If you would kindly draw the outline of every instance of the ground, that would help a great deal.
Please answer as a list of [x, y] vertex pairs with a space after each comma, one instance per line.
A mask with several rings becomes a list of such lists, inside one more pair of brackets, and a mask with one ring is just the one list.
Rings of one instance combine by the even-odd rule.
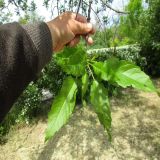
[[60, 130], [53, 139], [46, 143], [44, 143], [44, 133], [46, 128], [47, 120], [46, 118], [41, 119], [36, 123], [32, 125], [17, 126], [11, 130], [8, 136], [8, 142], [0, 146], [0, 160], [160, 160], [160, 98], [154, 93], [148, 93], [137, 91], [132, 89], [128, 89], [123, 91], [121, 95], [111, 100], [112, 110], [112, 135], [113, 139], [111, 144], [108, 142], [106, 134], [92, 110], [91, 107], [78, 109], [78, 107], [67, 125]]

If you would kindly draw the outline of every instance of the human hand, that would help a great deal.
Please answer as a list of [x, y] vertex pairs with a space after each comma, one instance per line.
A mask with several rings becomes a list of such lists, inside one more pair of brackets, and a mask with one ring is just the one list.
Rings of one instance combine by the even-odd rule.
[[90, 34], [94, 34], [95, 33], [95, 29], [93, 27], [91, 23], [87, 23], [87, 19], [83, 16], [79, 14], [78, 14], [76, 18], [76, 13], [70, 12], [66, 12], [64, 13], [52, 20], [48, 22], [47, 23], [51, 33], [53, 44], [53, 51], [58, 51], [62, 50], [65, 45], [70, 45], [68, 46], [72, 47], [78, 44], [80, 40], [80, 36], [83, 36], [86, 41], [87, 44], [91, 45], [93, 42], [92, 38], [88, 35]]

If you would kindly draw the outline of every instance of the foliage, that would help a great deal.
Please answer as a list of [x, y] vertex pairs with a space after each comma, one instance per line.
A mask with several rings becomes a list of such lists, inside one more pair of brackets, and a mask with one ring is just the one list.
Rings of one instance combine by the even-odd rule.
[[152, 0], [148, 1], [148, 9], [142, 14], [140, 18], [141, 22], [139, 30], [139, 35], [138, 39], [142, 49], [141, 50], [141, 55], [145, 57], [146, 57], [147, 62], [146, 71], [149, 74], [153, 76], [159, 77], [160, 75], [160, 71], [159, 73], [160, 67], [160, 31], [159, 33], [160, 27], [160, 1], [158, 0]]
[[4, 141], [4, 137], [3, 136], [7, 134], [12, 126], [17, 123], [21, 123], [24, 122], [27, 124], [29, 124], [32, 119], [38, 110], [39, 110], [42, 96], [42, 92], [41, 91], [37, 86], [36, 84], [32, 83], [26, 88], [26, 89], [21, 96], [20, 96], [18, 100], [14, 105], [11, 110], [6, 117], [3, 122], [3, 123], [0, 124], [0, 143]]
[[63, 79], [64, 79], [66, 75], [56, 63], [55, 60], [55, 56], [53, 56], [50, 63], [43, 69], [40, 76], [39, 77], [39, 78], [36, 83], [38, 87], [38, 88], [43, 89], [49, 90], [52, 93], [53, 97], [58, 94], [58, 92], [60, 89], [62, 85]]
[[79, 76], [83, 75], [85, 71], [86, 59], [86, 52], [81, 49], [82, 50], [78, 50], [75, 48], [70, 48], [68, 49], [63, 51], [63, 54], [60, 53], [55, 57], [58, 65], [61, 66], [62, 70], [68, 74], [71, 74], [75, 76]]
[[7, 13], [1, 12], [0, 15], [0, 24], [7, 23], [11, 21], [11, 18], [9, 18], [13, 15], [11, 13]]
[[37, 15], [39, 14], [35, 11], [31, 11], [33, 12], [30, 11], [28, 12], [26, 12], [24, 16], [20, 16], [19, 19], [19, 23], [21, 24], [34, 23], [39, 21], [43, 21], [44, 19], [44, 17]]
[[69, 77], [67, 77], [64, 81], [62, 88], [60, 92], [54, 101], [52, 108], [49, 114], [49, 124], [46, 133], [46, 140], [47, 140], [52, 137], [52, 135], [62, 127], [67, 121], [71, 115], [73, 111], [75, 104], [76, 98], [77, 86], [73, 78]]
[[127, 39], [128, 39], [126, 43], [129, 44], [133, 44], [138, 43], [140, 47], [140, 56], [145, 57], [146, 61], [146, 64], [144, 68], [146, 72], [150, 75], [155, 77], [159, 77], [160, 76], [159, 72], [160, 68], [160, 49], [159, 45], [160, 41], [160, 31], [159, 33], [160, 27], [160, 1], [158, 0], [151, 0], [144, 2], [141, 0], [130, 0], [129, 4], [126, 6], [126, 10], [128, 10], [130, 14], [121, 16], [120, 21], [120, 23], [118, 27], [118, 32], [116, 38], [117, 36], [118, 41], [117, 43], [120, 44], [119, 42], [123, 42]]
[[116, 36], [117, 40], [117, 44], [119, 44], [120, 45], [121, 43], [126, 45], [127, 44], [133, 44], [137, 43], [137, 39], [139, 32], [139, 28], [140, 20], [139, 18], [143, 12], [144, 9], [143, 4], [143, 0], [130, 0], [126, 7], [125, 6], [125, 10], [129, 12], [127, 15], [121, 15], [120, 18], [120, 22], [117, 28], [118, 32]]
[[93, 82], [91, 86], [90, 96], [91, 98], [91, 104], [92, 104], [95, 111], [96, 112], [100, 122], [104, 127], [107, 131], [108, 132], [109, 140], [111, 140], [111, 115], [110, 106], [109, 102], [108, 93], [106, 89], [102, 84], [95, 80], [93, 80]]
[[[12, 121], [20, 122], [24, 120], [27, 124], [39, 107], [41, 101], [42, 91], [44, 89], [50, 90], [55, 98], [49, 117], [49, 125], [54, 122], [55, 127], [50, 125], [46, 133], [46, 140], [49, 138], [65, 124], [73, 111], [75, 102], [75, 98], [74, 94], [76, 93], [76, 101], [80, 98], [84, 106], [88, 100], [87, 98], [90, 94], [90, 102], [98, 116], [99, 120], [107, 131], [110, 139], [111, 137], [111, 117], [109, 101], [109, 94], [111, 89], [120, 86], [124, 88], [130, 86], [147, 91], [155, 91], [154, 87], [148, 77], [137, 67], [133, 63], [137, 64], [151, 75], [159, 75], [160, 60], [159, 51], [160, 47], [159, 42], [159, 26], [160, 4], [158, 0], [148, 0], [148, 8], [144, 9], [142, 5], [142, 0], [130, 0], [130, 3], [126, 6], [126, 11], [130, 11], [128, 15], [121, 16], [119, 25], [115, 24], [111, 27], [97, 32], [94, 37], [95, 41], [93, 48], [110, 47], [114, 46], [113, 48], [105, 49], [92, 50], [88, 56], [82, 48], [65, 49], [63, 53], [57, 55], [52, 59], [51, 63], [44, 68], [40, 77], [36, 84], [31, 84], [19, 99], [11, 113], [8, 124]], [[7, 13], [3, 11], [10, 5], [17, 7], [15, 9], [17, 16], [24, 12], [24, 16], [20, 17], [19, 22], [24, 25], [25, 23], [43, 19], [36, 14], [36, 4], [32, 1], [22, 0], [8, 1], [0, 0], [0, 23], [3, 23], [11, 21], [12, 14], [9, 12]], [[53, 12], [53, 8], [57, 10], [57, 15], [67, 10], [77, 11], [78, 0], [54, 1], [44, 0], [44, 5]], [[112, 0], [93, 0], [92, 6], [95, 13], [103, 22], [104, 28], [108, 23], [108, 17], [104, 14], [108, 4], [112, 2]], [[85, 0], [81, 7], [81, 11], [87, 18], [88, 14], [88, 2], [90, 1]], [[116, 48], [115, 47], [120, 45], [137, 43], [141, 43], [138, 45]], [[0, 130], [2, 134], [6, 132], [5, 126], [1, 125]], [[70, 93], [69, 90], [71, 81], [75, 88]], [[111, 58], [114, 56], [120, 59]], [[59, 94], [58, 93], [62, 85], [62, 88]], [[124, 60], [129, 60], [130, 62], [122, 61]], [[67, 100], [65, 95], [69, 95]], [[58, 112], [60, 108], [63, 112]], [[62, 105], [63, 101], [66, 105]], [[65, 106], [69, 106], [69, 108], [65, 108]], [[66, 93], [64, 96], [64, 89]], [[99, 61], [105, 61], [103, 63]]]
[[[91, 11], [89, 8], [89, 4], [91, 3], [92, 7], [92, 13], [94, 10], [94, 14], [99, 18], [106, 23], [107, 19], [107, 17], [105, 16], [100, 16], [101, 13], [107, 10], [108, 6], [108, 4], [112, 3], [113, 0], [84, 0], [80, 2], [82, 2], [79, 6], [79, 0], [57, 0], [53, 1], [49, 0], [43, 0], [42, 2], [44, 7], [48, 10], [50, 11], [50, 16], [54, 16], [54, 17], [66, 11], [70, 11], [77, 12], [78, 8], [77, 9], [78, 5], [80, 8], [79, 10], [84, 16], [88, 17]], [[29, 12], [34, 13], [36, 10], [38, 6], [39, 8], [38, 1], [37, 4], [35, 0], [29, 0], [31, 1], [26, 0], [20, 1], [22, 0], [0, 0], [0, 10], [9, 10], [10, 8], [14, 8], [14, 14], [18, 15], [19, 16], [28, 14]]]
[[[30, 119], [32, 118], [39, 106], [41, 101], [42, 96], [42, 92], [41, 91], [36, 84], [31, 83], [19, 98], [17, 102], [15, 104], [11, 112], [12, 112], [10, 116], [10, 120], [11, 118], [15, 118], [15, 121], [16, 123], [24, 121], [27, 123], [29, 123]], [[14, 117], [15, 115], [16, 117], [16, 118]], [[12, 114], [13, 113], [15, 114]]]
[[126, 60], [131, 62], [134, 63], [139, 66], [144, 70], [145, 66], [146, 68], [147, 63], [145, 57], [141, 56], [140, 53], [141, 49], [139, 45], [126, 45], [128, 46], [115, 47], [107, 48], [95, 49], [91, 49], [87, 51], [88, 53], [89, 58], [97, 58], [97, 60], [102, 61], [103, 61], [113, 56], [114, 56], [122, 60]]
[[93, 49], [104, 48], [108, 48], [112, 46], [112, 39], [114, 32], [113, 30], [109, 28], [104, 28], [106, 29], [96, 31], [95, 35], [93, 35], [94, 43], [93, 45], [89, 47], [89, 49]]
[[81, 86], [81, 100], [84, 106], [86, 105], [86, 103], [84, 99], [84, 95], [85, 96], [88, 89], [89, 83], [89, 75], [85, 72], [83, 76], [82, 75]]
[[[81, 47], [73, 48], [68, 48], [66, 47], [61, 55], [62, 56], [57, 55], [57, 62], [65, 73], [69, 76], [65, 78], [63, 83], [62, 88], [59, 94], [55, 98], [53, 102], [51, 110], [49, 114], [48, 126], [46, 132], [46, 140], [50, 139], [68, 120], [72, 113], [74, 108], [75, 102], [75, 95], [77, 92], [77, 88], [82, 90], [81, 93], [82, 104], [86, 100], [85, 95], [88, 87], [90, 94], [90, 101], [98, 117], [100, 122], [104, 128], [107, 132], [110, 140], [111, 140], [111, 114], [108, 93], [107, 87], [103, 83], [104, 80], [109, 84], [116, 86], [120, 86], [124, 88], [131, 86], [137, 89], [144, 90], [144, 91], [157, 92], [149, 77], [134, 64], [133, 63], [115, 58], [109, 58], [103, 62], [99, 62], [94, 59], [87, 58], [85, 50]], [[69, 67], [73, 65], [78, 68], [76, 70], [80, 69], [84, 67], [86, 71], [81, 74]], [[75, 57], [79, 58], [78, 66], [73, 64], [73, 57], [77, 61]], [[90, 83], [88, 83], [88, 78], [91, 74], [92, 79], [90, 79]], [[82, 53], [80, 58], [79, 55], [80, 53]], [[60, 61], [59, 57], [63, 58]], [[83, 83], [79, 83], [80, 80]]]

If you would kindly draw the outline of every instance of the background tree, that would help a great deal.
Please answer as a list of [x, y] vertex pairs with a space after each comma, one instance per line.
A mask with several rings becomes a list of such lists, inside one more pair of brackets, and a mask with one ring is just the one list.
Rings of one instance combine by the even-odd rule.
[[141, 51], [141, 55], [146, 57], [147, 61], [146, 71], [151, 75], [157, 77], [159, 77], [160, 75], [160, 1], [158, 0], [149, 0], [148, 3], [148, 9], [144, 11], [142, 15], [140, 17], [140, 24], [139, 31], [138, 42], [141, 46], [142, 47]]

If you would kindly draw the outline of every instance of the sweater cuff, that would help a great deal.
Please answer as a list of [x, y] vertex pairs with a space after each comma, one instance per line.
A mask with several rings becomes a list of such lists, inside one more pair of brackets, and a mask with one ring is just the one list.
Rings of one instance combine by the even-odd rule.
[[52, 56], [52, 39], [50, 31], [46, 23], [42, 22], [38, 22], [38, 23], [24, 25], [22, 26], [25, 30], [33, 42], [35, 47], [38, 58], [38, 72], [40, 72], [45, 65], [49, 62]]

